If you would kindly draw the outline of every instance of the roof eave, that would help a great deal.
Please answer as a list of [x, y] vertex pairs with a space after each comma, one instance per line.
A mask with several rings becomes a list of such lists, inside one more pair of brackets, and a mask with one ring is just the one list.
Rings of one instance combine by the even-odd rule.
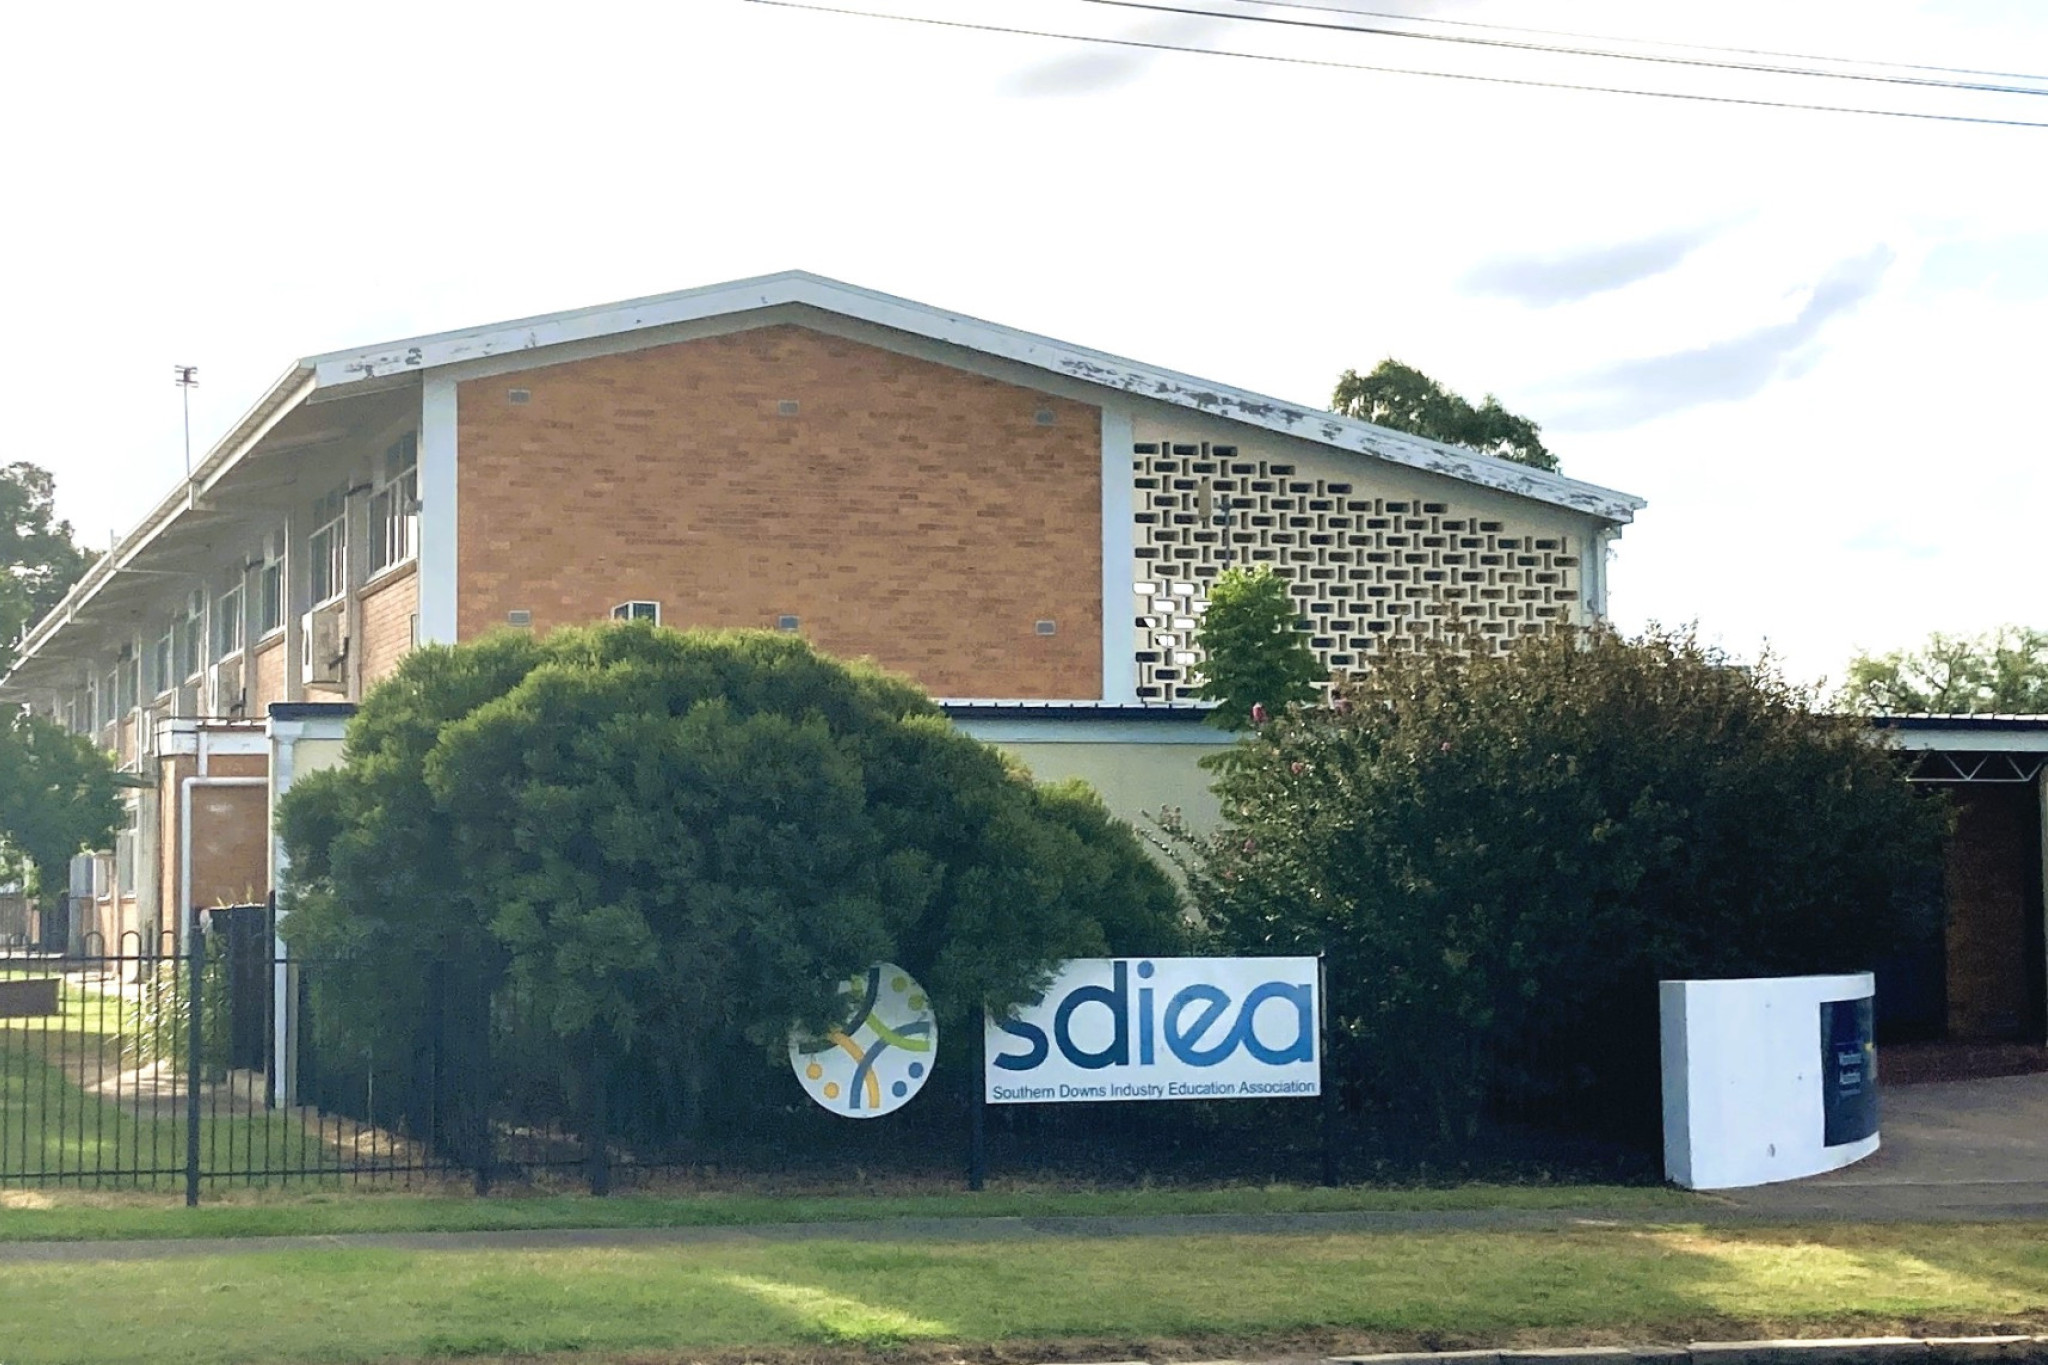
[[12, 690], [23, 667], [34, 663], [39, 652], [123, 569], [128, 567], [178, 521], [179, 516], [193, 508], [284, 416], [312, 393], [317, 384], [314, 373], [300, 365], [289, 368], [209, 451], [187, 477], [148, 514], [141, 523], [107, 553], [99, 556], [60, 602], [24, 635], [9, 671], [0, 681], [0, 692]]
[[1035, 367], [1058, 375], [1561, 507], [1615, 524], [1627, 524], [1647, 502], [1629, 494], [1345, 417], [803, 272], [796, 271], [312, 356], [299, 363], [316, 374], [322, 388], [655, 328], [787, 306], [806, 306]]

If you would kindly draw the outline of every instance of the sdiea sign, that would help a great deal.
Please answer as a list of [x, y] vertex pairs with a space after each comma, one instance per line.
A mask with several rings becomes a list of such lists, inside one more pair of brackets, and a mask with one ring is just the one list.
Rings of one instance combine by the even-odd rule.
[[1064, 964], [1041, 1000], [1007, 1018], [988, 1017], [985, 1039], [985, 1099], [992, 1104], [1313, 1096], [1320, 1093], [1320, 986], [1317, 959], [1306, 958], [1161, 958], [1075, 959]]

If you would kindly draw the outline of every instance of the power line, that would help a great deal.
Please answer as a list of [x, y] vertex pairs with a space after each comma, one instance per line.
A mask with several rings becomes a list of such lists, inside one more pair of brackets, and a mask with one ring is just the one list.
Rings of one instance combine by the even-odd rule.
[[[1082, 0], [1087, 3], [1106, 7], [1292, 28], [1561, 55], [1589, 57], [1665, 65], [1699, 67], [1755, 73], [1958, 90], [1980, 93], [2048, 96], [2048, 89], [1956, 81], [1928, 76], [1888, 75], [1866, 72], [1837, 71], [1700, 57], [1623, 52], [1593, 47], [1568, 47], [1519, 39], [1418, 32], [1395, 28], [1186, 7], [1154, 0]], [[1323, 10], [1319, 5], [1291, 5], [1287, 8]], [[1352, 11], [1329, 11], [1350, 15]]]
[[2048, 83], [2048, 75], [1854, 58], [1777, 50], [1619, 37], [1575, 31], [1521, 27], [1439, 17], [1353, 9], [1338, 3], [1313, 3], [1308, 0], [1242, 0], [1263, 7], [1353, 15], [1361, 17], [1597, 42], [1623, 42], [1693, 51], [1776, 58], [1786, 60], [1843, 64], [1955, 75], [1968, 75]]
[[2048, 128], [2048, 122], [1978, 116], [1821, 104], [1732, 96], [1599, 85], [1492, 75], [1450, 72], [1251, 52], [1136, 39], [1109, 37], [977, 22], [896, 14], [804, 0], [746, 0], [764, 6], [898, 22], [948, 29], [1044, 38], [1144, 50], [1214, 56], [1294, 66], [1449, 79], [1475, 83], [1637, 96], [1694, 102], [2003, 127]]

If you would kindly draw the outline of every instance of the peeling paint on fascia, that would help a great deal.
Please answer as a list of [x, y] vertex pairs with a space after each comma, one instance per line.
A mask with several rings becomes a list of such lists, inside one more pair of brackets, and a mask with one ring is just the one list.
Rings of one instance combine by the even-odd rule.
[[1128, 392], [1146, 393], [1161, 400], [1275, 429], [1317, 422], [1309, 436], [1337, 448], [1515, 495], [1587, 511], [1619, 523], [1632, 520], [1633, 507], [1626, 502], [1605, 500], [1570, 487], [1555, 487], [1545, 480], [1486, 467], [1458, 457], [1427, 442], [1391, 446], [1370, 434], [1329, 419], [1327, 415], [1263, 402], [1246, 401], [1210, 390], [1189, 387], [1157, 375], [1146, 375], [1068, 355], [1058, 359], [1058, 368], [1076, 378]]

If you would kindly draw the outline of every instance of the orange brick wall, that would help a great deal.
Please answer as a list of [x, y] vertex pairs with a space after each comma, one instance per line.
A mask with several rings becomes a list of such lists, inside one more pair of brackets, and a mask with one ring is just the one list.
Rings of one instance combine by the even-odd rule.
[[[246, 897], [260, 900], [268, 893], [268, 791], [260, 787], [198, 787], [192, 791], [192, 900], [196, 907], [243, 903]], [[179, 793], [184, 779], [197, 773], [196, 759], [182, 755], [161, 760], [159, 771], [159, 885], [165, 926], [182, 923], [179, 862], [182, 845]], [[259, 777], [268, 774], [268, 759], [261, 755], [216, 755], [209, 760], [209, 775], [227, 777]]]
[[363, 664], [362, 684], [365, 691], [391, 672], [412, 646], [413, 618], [418, 609], [418, 582], [416, 565], [381, 580], [364, 591], [361, 604]]
[[258, 648], [254, 656], [254, 674], [248, 716], [257, 719], [267, 718], [270, 703], [285, 701], [285, 660], [284, 637], [280, 635], [269, 643]]
[[[780, 614], [799, 616], [803, 635], [833, 654], [872, 657], [943, 696], [1090, 698], [1101, 695], [1100, 412], [1095, 408], [795, 327], [780, 326], [462, 383], [458, 394], [459, 634], [467, 639], [526, 609], [537, 629], [604, 618], [622, 600], [660, 600], [665, 625], [773, 628]], [[1043, 619], [1057, 622], [1053, 636], [1034, 631]]]

